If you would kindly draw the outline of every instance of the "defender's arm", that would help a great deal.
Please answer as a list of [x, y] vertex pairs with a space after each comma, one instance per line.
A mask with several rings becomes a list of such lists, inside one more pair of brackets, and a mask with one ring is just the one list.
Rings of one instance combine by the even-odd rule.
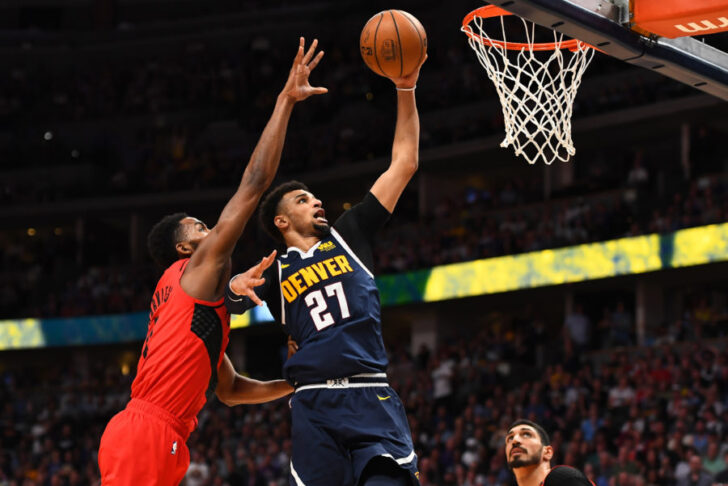
[[204, 238], [193, 255], [181, 280], [181, 284], [184, 290], [193, 297], [214, 301], [221, 297], [223, 288], [220, 284], [223, 268], [228, 264], [235, 244], [241, 235], [246, 224], [256, 207], [261, 196], [271, 183], [277, 170], [280, 160], [288, 124], [294, 104], [312, 95], [326, 93], [327, 89], [311, 87], [308, 81], [311, 70], [315, 68], [323, 55], [321, 51], [314, 57], [317, 44], [316, 39], [304, 55], [304, 39], [301, 37], [299, 48], [285, 86], [278, 97], [273, 113], [258, 142], [243, 175], [241, 182], [236, 192], [224, 208], [217, 223], [208, 236]]
[[218, 384], [216, 390], [216, 394], [219, 399], [228, 406], [232, 406], [242, 404], [256, 404], [271, 401], [285, 396], [293, 392], [294, 389], [284, 380], [260, 381], [244, 377], [238, 374], [235, 370], [227, 354], [225, 354], [223, 361], [218, 371]]

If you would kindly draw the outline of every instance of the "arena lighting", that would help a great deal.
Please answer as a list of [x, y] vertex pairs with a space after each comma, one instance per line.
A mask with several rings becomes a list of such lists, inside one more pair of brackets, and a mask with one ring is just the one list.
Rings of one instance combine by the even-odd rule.
[[261, 306], [257, 306], [242, 315], [231, 315], [231, 329], [235, 329], [249, 326], [252, 324], [256, 324], [269, 322], [273, 322], [273, 317], [265, 303]]
[[[425, 270], [377, 277], [377, 281], [383, 306], [446, 300], [643, 273], [661, 270], [728, 261], [728, 223], [686, 229], [663, 235], [653, 234], [561, 248], [440, 266]], [[62, 346], [93, 345], [144, 340], [147, 329], [148, 311], [118, 315], [72, 318], [0, 320], [0, 350]], [[231, 328], [240, 328], [273, 321], [267, 306], [254, 308], [242, 316], [233, 316]]]
[[625, 238], [569, 247], [439, 266], [426, 270], [401, 274], [381, 276], [377, 280], [383, 305], [394, 305], [418, 302], [431, 302], [606, 278], [724, 261], [728, 261], [728, 223], [691, 228], [663, 235], [655, 234]]

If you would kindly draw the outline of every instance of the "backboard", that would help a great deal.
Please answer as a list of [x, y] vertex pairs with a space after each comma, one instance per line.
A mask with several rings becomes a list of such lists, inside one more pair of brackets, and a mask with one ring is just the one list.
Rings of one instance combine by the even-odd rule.
[[[691, 37], [670, 39], [653, 35], [643, 35], [631, 29], [629, 0], [488, 0], [493, 4], [525, 19], [583, 41], [597, 48], [604, 53], [621, 60], [656, 72], [728, 101], [728, 53]], [[728, 33], [718, 33], [713, 36], [728, 36]]]

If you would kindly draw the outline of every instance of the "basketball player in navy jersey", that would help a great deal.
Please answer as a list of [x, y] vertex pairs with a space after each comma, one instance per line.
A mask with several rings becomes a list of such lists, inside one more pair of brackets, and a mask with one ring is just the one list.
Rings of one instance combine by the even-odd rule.
[[[319, 62], [323, 53], [316, 54], [316, 40], [305, 53], [304, 39], [300, 38], [298, 51], [285, 86], [246, 168], [238, 189], [224, 208], [214, 228], [210, 229], [201, 221], [181, 213], [165, 216], [149, 233], [148, 244], [151, 255], [165, 271], [158, 283], [152, 299], [148, 330], [131, 390], [131, 399], [125, 408], [111, 419], [101, 438], [98, 459], [103, 486], [178, 485], [185, 475], [190, 459], [186, 441], [197, 424], [197, 415], [213, 392], [228, 406], [246, 403], [261, 403], [288, 395], [293, 389], [283, 380], [261, 382], [238, 375], [225, 353], [230, 329], [230, 317], [222, 301], [231, 273], [230, 256], [260, 198], [273, 179], [278, 167], [288, 123], [295, 104], [313, 95], [325, 93], [327, 89], [311, 87], [308, 80], [310, 72]], [[274, 253], [255, 266], [255, 273], [274, 262]]]
[[522, 419], [516, 421], [510, 426], [505, 438], [505, 453], [508, 466], [514, 473], [518, 486], [595, 486], [581, 471], [569, 466], [559, 466], [551, 467], [551, 460], [554, 453], [548, 434], [540, 425], [528, 420]]
[[418, 483], [416, 457], [404, 408], [399, 398], [387, 382], [386, 371], [388, 362], [381, 335], [380, 299], [373, 275], [373, 244], [376, 233], [389, 218], [399, 198], [418, 167], [419, 123], [414, 91], [421, 65], [409, 76], [392, 79], [397, 90], [397, 118], [390, 166], [377, 180], [361, 202], [345, 213], [330, 227], [321, 202], [300, 182], [288, 182], [273, 189], [260, 206], [260, 216], [263, 227], [288, 250], [262, 276], [266, 283], [256, 288], [248, 287], [249, 279], [231, 279], [226, 302], [231, 313], [241, 313], [254, 305], [249, 296], [253, 291], [267, 303], [272, 313], [298, 345], [298, 351], [284, 365], [284, 377], [296, 388], [291, 403], [293, 441], [290, 484], [297, 486], [409, 485]]

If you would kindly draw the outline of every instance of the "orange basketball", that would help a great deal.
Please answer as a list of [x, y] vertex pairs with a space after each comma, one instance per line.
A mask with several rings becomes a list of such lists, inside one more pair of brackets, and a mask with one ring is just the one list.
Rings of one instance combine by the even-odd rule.
[[414, 71], [425, 56], [427, 49], [427, 39], [425, 31], [421, 24], [413, 15], [401, 10], [386, 10], [375, 15], [367, 22], [362, 31], [360, 39], [360, 49], [363, 58], [368, 67], [378, 74], [389, 78], [406, 76]]

